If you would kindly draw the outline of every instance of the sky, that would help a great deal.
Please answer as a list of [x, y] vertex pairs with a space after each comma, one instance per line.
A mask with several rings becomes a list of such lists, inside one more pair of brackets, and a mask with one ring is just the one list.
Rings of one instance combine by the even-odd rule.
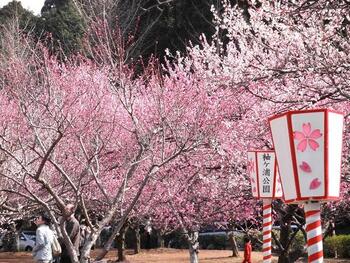
[[[40, 11], [45, 1], [46, 0], [16, 0], [21, 2], [23, 7], [33, 12], [34, 14], [39, 15], [40, 13]], [[9, 2], [13, 0], [0, 0], [0, 8], [7, 4]]]

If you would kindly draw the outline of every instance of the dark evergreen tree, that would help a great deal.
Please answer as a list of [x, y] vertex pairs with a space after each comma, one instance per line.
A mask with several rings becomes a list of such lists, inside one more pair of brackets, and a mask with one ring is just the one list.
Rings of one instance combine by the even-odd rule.
[[[147, 57], [154, 53], [159, 57], [163, 57], [165, 49], [169, 49], [171, 52], [178, 51], [185, 51], [185, 47], [189, 44], [189, 40], [194, 44], [198, 44], [200, 35], [203, 34], [209, 38], [215, 31], [215, 27], [212, 23], [212, 14], [210, 9], [213, 4], [217, 9], [220, 5], [220, 1], [212, 0], [184, 0], [180, 1], [174, 1], [154, 9], [141, 15], [139, 36], [147, 29], [150, 23], [149, 21], [157, 21], [152, 28], [149, 28], [147, 36], [144, 36], [144, 40], [139, 50]], [[146, 10], [150, 8], [150, 6], [145, 6]]]
[[0, 25], [4, 26], [14, 20], [18, 23], [19, 29], [23, 30], [26, 32], [32, 31], [35, 26], [38, 18], [32, 13], [24, 8], [21, 4], [21, 2], [15, 0], [10, 2], [7, 5], [3, 6], [0, 10]]
[[[3, 8], [4, 15], [0, 14], [0, 23], [6, 18], [18, 14], [23, 18], [21, 27], [25, 27], [30, 20], [31, 30], [34, 26], [36, 36], [45, 42], [52, 52], [64, 58], [83, 50], [82, 44], [86, 26], [84, 21], [89, 21], [86, 23], [96, 22], [101, 19], [106, 20], [109, 25], [110, 35], [110, 45], [112, 49], [118, 46], [113, 44], [113, 35], [121, 33], [125, 41], [132, 35], [133, 39], [130, 45], [126, 45], [127, 59], [142, 57], [146, 60], [153, 55], [161, 59], [165, 56], [165, 48], [172, 52], [179, 51], [184, 52], [190, 41], [194, 44], [199, 43], [199, 39], [202, 34], [209, 38], [215, 31], [215, 27], [212, 22], [213, 16], [210, 7], [221, 9], [221, 0], [169, 0], [165, 1], [153, 0], [76, 0], [73, 4], [73, 0], [46, 0], [41, 11], [41, 17], [36, 17], [22, 7], [20, 2], [14, 1], [9, 4], [7, 8]], [[238, 4], [246, 11], [248, 7], [247, 0], [230, 0], [232, 4]], [[92, 46], [98, 41], [90, 36]]]
[[[172, 52], [178, 51], [185, 52], [190, 41], [194, 45], [199, 43], [200, 36], [203, 35], [209, 40], [215, 32], [215, 26], [213, 23], [213, 18], [212, 7], [219, 11], [219, 14], [222, 7], [222, 0], [181, 0], [177, 1], [167, 1], [168, 3], [153, 9], [151, 12], [147, 12], [141, 15], [141, 30], [148, 27], [149, 21], [154, 21], [158, 18], [158, 22], [149, 30], [141, 49], [143, 53], [147, 56], [154, 54], [161, 58], [164, 56], [164, 51], [167, 47]], [[248, 11], [249, 5], [247, 0], [229, 0], [231, 5], [237, 5], [241, 8], [243, 13], [249, 18], [249, 14]], [[225, 32], [220, 32], [220, 36], [224, 42], [226, 41], [225, 36]], [[149, 8], [149, 6], [145, 6], [145, 10]], [[161, 1], [153, 1], [158, 3]]]
[[[123, 0], [119, 1], [111, 0], [78, 0], [80, 4], [82, 12], [90, 19], [96, 20], [101, 19], [107, 20], [110, 28], [114, 29], [119, 27], [125, 40], [133, 36], [134, 43], [126, 48], [130, 58], [136, 58], [141, 56], [146, 60], [153, 55], [161, 59], [165, 54], [165, 49], [169, 49], [171, 52], [178, 51], [184, 52], [190, 40], [194, 44], [199, 43], [199, 39], [202, 34], [209, 38], [215, 31], [215, 27], [212, 22], [213, 16], [211, 9], [212, 5], [216, 9], [220, 9], [222, 5], [221, 0], [165, 0], [161, 1], [157, 0]], [[247, 12], [248, 4], [247, 0], [230, 0], [231, 4], [237, 4], [241, 7], [243, 12]]]
[[41, 14], [52, 11], [55, 9], [59, 9], [63, 7], [68, 4], [69, 4], [70, 1], [68, 0], [45, 0], [44, 5], [41, 10]]
[[84, 34], [85, 26], [82, 18], [73, 3], [69, 0], [46, 0], [42, 9], [40, 22], [37, 27], [37, 31], [48, 46], [51, 51], [61, 56], [62, 58], [67, 57], [80, 51], [82, 47], [82, 41]]

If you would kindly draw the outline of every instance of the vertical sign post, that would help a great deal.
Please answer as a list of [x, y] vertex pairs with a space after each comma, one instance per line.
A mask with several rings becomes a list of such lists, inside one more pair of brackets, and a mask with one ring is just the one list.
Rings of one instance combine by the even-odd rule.
[[272, 199], [281, 198], [282, 196], [282, 190], [277, 167], [277, 162], [275, 156], [275, 152], [270, 150], [253, 150], [248, 152], [248, 161], [247, 170], [250, 177], [252, 189], [252, 193], [254, 197], [263, 200], [263, 263], [271, 263], [271, 245], [272, 215], [271, 203]]

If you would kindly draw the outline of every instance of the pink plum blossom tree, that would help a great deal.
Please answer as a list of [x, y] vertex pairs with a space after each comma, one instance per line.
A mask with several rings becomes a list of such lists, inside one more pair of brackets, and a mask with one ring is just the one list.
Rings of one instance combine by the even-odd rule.
[[[74, 262], [78, 262], [77, 254], [56, 215], [66, 214], [65, 205], [72, 202], [79, 206], [91, 232], [81, 252], [81, 262], [88, 262], [91, 248], [105, 226], [117, 221], [113, 234], [98, 257], [102, 259], [111, 247], [112, 242], [130, 215], [151, 213], [159, 228], [181, 229], [187, 239], [192, 262], [197, 262], [198, 230], [204, 224], [234, 220], [249, 216], [255, 207], [249, 196], [249, 183], [246, 173], [246, 151], [250, 148], [272, 148], [266, 121], [268, 116], [287, 110], [326, 106], [335, 108], [349, 114], [349, 73], [348, 6], [343, 0], [335, 4], [325, 0], [312, 4], [307, 2], [272, 1], [259, 3], [253, 0], [247, 18], [239, 9], [225, 1], [223, 11], [214, 10], [217, 33], [209, 40], [203, 38], [201, 45], [189, 47], [186, 55], [168, 54], [168, 61], [162, 68], [153, 60], [140, 71], [133, 63], [126, 64], [125, 44], [118, 33], [110, 31], [104, 22], [97, 23], [94, 28], [96, 42], [89, 46], [89, 58], [78, 56], [69, 61], [60, 61], [49, 55], [41, 45], [15, 32], [3, 35], [0, 56], [0, 108], [0, 155], [1, 204], [8, 213], [23, 213], [23, 209], [37, 205], [51, 213], [58, 231], [65, 241]], [[343, 193], [347, 199], [348, 157], [345, 153]], [[89, 211], [98, 209], [102, 220], [94, 224]], [[222, 41], [221, 34], [226, 33], [227, 41]], [[142, 208], [134, 211], [135, 206]]]

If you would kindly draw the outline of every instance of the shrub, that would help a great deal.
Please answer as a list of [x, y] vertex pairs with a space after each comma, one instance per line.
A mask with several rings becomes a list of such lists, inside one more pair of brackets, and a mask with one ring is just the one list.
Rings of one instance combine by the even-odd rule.
[[338, 255], [338, 257], [343, 258], [350, 258], [350, 235], [337, 235], [335, 236], [329, 237], [325, 239], [324, 246], [324, 253], [326, 257], [334, 257], [335, 255], [335, 251], [337, 251]]
[[184, 236], [181, 231], [175, 231], [165, 237], [165, 242], [169, 248], [186, 249], [188, 248], [188, 244]]
[[299, 230], [295, 237], [292, 244], [291, 249], [291, 250], [295, 250], [302, 251], [304, 250], [306, 244], [304, 236], [302, 232], [300, 231]]
[[229, 244], [228, 239], [226, 235], [207, 235], [203, 236], [199, 236], [199, 239], [200, 247], [204, 249], [225, 249], [229, 247]]

